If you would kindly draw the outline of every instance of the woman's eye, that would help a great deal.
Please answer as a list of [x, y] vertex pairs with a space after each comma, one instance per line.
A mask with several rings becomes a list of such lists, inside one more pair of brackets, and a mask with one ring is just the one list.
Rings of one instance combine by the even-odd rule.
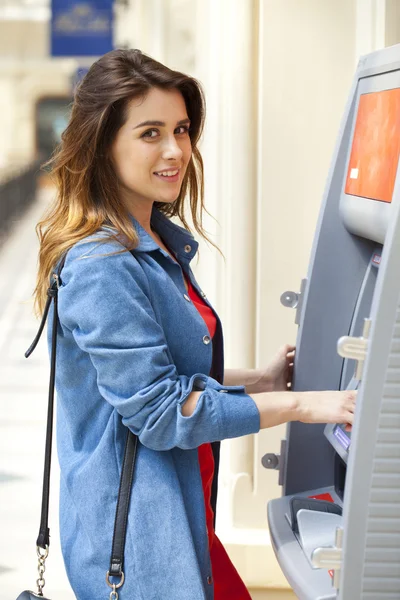
[[[152, 130], [148, 130], [142, 134], [142, 138], [150, 139], [154, 139], [158, 137], [159, 135], [159, 130], [155, 129], [150, 129]], [[176, 128], [174, 133], [180, 135], [185, 135], [189, 133], [189, 126], [178, 126], [180, 127]]]
[[[153, 138], [157, 137], [158, 133], [158, 130], [154, 129], [153, 129], [145, 132], [142, 136], [144, 138]], [[151, 135], [154, 134], [156, 135]]]

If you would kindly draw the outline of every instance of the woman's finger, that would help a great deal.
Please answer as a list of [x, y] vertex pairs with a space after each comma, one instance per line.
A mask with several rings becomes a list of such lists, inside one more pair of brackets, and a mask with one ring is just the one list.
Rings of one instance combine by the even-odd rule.
[[343, 421], [344, 422], [349, 425], [352, 425], [354, 420], [354, 413], [348, 411]]
[[284, 352], [287, 354], [292, 353], [294, 354], [296, 347], [293, 345], [286, 344], [283, 348]]
[[357, 391], [349, 391], [348, 390], [345, 404], [345, 408], [351, 412], [352, 413], [354, 413], [356, 405], [357, 393]]

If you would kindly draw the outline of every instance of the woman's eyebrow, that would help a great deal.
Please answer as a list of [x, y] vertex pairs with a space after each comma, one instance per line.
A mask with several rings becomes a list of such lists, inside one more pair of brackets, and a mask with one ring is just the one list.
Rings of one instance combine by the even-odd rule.
[[[165, 127], [167, 123], [160, 121], [155, 121], [149, 120], [141, 123], [135, 126], [133, 129], [136, 129], [141, 127], [154, 126]], [[190, 124], [190, 120], [191, 119], [187, 118], [177, 122], [177, 126], [178, 126], [186, 124]]]

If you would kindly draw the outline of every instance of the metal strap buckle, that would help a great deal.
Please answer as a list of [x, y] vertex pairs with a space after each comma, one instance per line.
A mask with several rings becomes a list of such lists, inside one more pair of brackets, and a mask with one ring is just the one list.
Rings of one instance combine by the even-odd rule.
[[124, 574], [121, 570], [121, 575], [111, 576], [114, 577], [120, 577], [121, 579], [119, 583], [118, 584], [114, 584], [110, 582], [110, 574], [108, 570], [106, 576], [106, 581], [108, 585], [108, 586], [112, 588], [112, 590], [110, 594], [110, 600], [118, 600], [118, 593], [116, 590], [122, 586], [124, 582]]

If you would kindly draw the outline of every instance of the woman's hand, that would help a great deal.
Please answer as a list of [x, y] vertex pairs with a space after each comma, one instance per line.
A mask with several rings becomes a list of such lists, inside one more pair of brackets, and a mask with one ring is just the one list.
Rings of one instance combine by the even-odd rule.
[[298, 393], [298, 404], [299, 416], [297, 420], [306, 423], [337, 423], [346, 424], [345, 430], [350, 431], [353, 423], [356, 399], [357, 395], [357, 391], [322, 391], [320, 392], [306, 392]]
[[293, 372], [293, 366], [295, 351], [295, 346], [287, 344], [280, 348], [275, 356], [265, 369], [254, 370], [252, 380], [246, 386], [246, 392], [250, 394], [278, 391], [287, 391], [291, 384]]
[[280, 392], [274, 392], [255, 394], [252, 397], [260, 413], [260, 428], [264, 429], [292, 421], [300, 421], [306, 423], [341, 423], [346, 425], [346, 430], [350, 429], [353, 423], [357, 391], [330, 391], [296, 392], [289, 391], [284, 393]]

